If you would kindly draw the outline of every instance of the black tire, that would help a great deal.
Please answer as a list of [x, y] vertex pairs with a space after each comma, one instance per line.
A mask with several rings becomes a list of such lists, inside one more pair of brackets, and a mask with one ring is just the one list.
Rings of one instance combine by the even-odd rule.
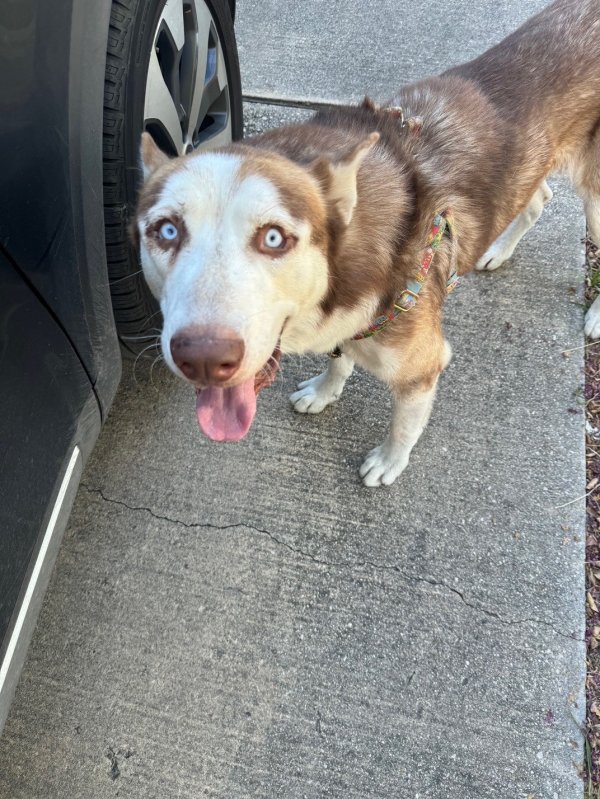
[[[129, 234], [129, 225], [134, 213], [141, 175], [138, 158], [140, 137], [143, 130], [146, 83], [152, 43], [166, 0], [113, 0], [108, 42], [105, 83], [103, 141], [104, 183], [104, 207], [108, 271], [115, 322], [124, 353], [139, 354], [151, 341], [150, 336], [163, 326], [158, 304], [148, 288], [140, 271], [139, 258]], [[239, 64], [230, 9], [226, 0], [203, 0], [211, 13], [223, 51], [228, 81], [232, 137], [238, 139], [242, 137], [243, 121]]]

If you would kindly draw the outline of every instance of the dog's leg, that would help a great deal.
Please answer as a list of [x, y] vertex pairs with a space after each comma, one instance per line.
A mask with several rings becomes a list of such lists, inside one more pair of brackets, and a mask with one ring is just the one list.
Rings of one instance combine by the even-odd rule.
[[[589, 235], [595, 245], [600, 248], [600, 196], [585, 197], [584, 204]], [[592, 304], [586, 313], [585, 322], [585, 334], [591, 338], [596, 339], [600, 338], [600, 294]]]
[[353, 371], [354, 361], [347, 354], [343, 353], [337, 358], [330, 358], [327, 369], [321, 374], [300, 383], [297, 391], [290, 395], [290, 400], [296, 411], [303, 413], [319, 413], [328, 405], [336, 401], [341, 394], [346, 381]]
[[476, 270], [494, 270], [511, 257], [518, 243], [537, 221], [541, 215], [545, 204], [552, 198], [553, 194], [545, 179], [538, 188], [527, 206], [510, 224], [506, 229], [492, 244], [476, 264]]
[[596, 247], [600, 249], [600, 196], [591, 196], [584, 199], [584, 207], [589, 235]]
[[425, 390], [408, 393], [395, 392], [395, 401], [391, 429], [385, 442], [371, 451], [365, 459], [359, 471], [365, 485], [369, 487], [392, 484], [407, 466], [412, 449], [426, 426], [431, 412], [437, 384], [436, 376], [433, 386], [429, 385]]

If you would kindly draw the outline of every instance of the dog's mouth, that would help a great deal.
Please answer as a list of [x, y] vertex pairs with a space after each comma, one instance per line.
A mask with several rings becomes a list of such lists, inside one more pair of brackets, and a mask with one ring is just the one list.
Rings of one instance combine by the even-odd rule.
[[246, 435], [250, 428], [256, 412], [256, 397], [261, 390], [270, 386], [275, 380], [279, 367], [281, 351], [278, 343], [269, 359], [258, 373], [238, 385], [227, 387], [210, 386], [196, 391], [196, 412], [200, 428], [205, 435], [214, 441], [239, 441]]

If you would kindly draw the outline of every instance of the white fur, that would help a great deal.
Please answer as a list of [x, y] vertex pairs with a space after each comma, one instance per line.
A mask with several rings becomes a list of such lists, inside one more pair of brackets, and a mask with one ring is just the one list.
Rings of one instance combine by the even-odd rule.
[[[494, 270], [511, 257], [518, 243], [525, 234], [537, 221], [541, 215], [544, 205], [552, 198], [553, 194], [547, 183], [543, 181], [526, 208], [493, 243], [476, 264], [476, 270]], [[600, 198], [594, 195], [584, 197], [584, 206], [587, 223], [590, 236], [596, 245], [600, 247]], [[585, 319], [585, 334], [592, 339], [600, 339], [600, 295], [588, 309]], [[581, 176], [577, 174], [575, 166], [571, 164], [566, 167], [573, 175], [576, 182]]]
[[[593, 196], [585, 199], [584, 204], [589, 234], [596, 246], [600, 248], [600, 197]], [[598, 296], [586, 313], [585, 322], [585, 334], [592, 339], [596, 339], [600, 338], [600, 296]]]
[[383, 382], [388, 384], [392, 382], [402, 365], [402, 355], [396, 348], [386, 347], [377, 342], [375, 337], [354, 341], [345, 341], [344, 350], [340, 358], [331, 358], [325, 372], [298, 385], [298, 390], [291, 395], [290, 399], [296, 410], [303, 412], [317, 413], [339, 398], [345, 383], [351, 373], [356, 362]]
[[[172, 335], [192, 325], [220, 325], [235, 331], [245, 342], [245, 356], [235, 379], [238, 383], [258, 373], [266, 364], [280, 338], [282, 352], [328, 352], [344, 341], [345, 353], [338, 359], [332, 359], [325, 373], [303, 382], [290, 398], [297, 412], [318, 413], [339, 397], [356, 361], [381, 380], [391, 385], [402, 364], [402, 354], [394, 347], [387, 347], [374, 339], [350, 341], [356, 331], [366, 327], [376, 314], [379, 298], [373, 295], [354, 308], [338, 310], [325, 317], [320, 306], [328, 288], [328, 268], [325, 255], [312, 244], [309, 223], [292, 218], [274, 184], [259, 175], [240, 176], [241, 156], [230, 154], [204, 153], [184, 159], [167, 179], [159, 197], [143, 218], [138, 219], [143, 269], [153, 291], [159, 299], [164, 318], [162, 349], [169, 367], [180, 375], [169, 352]], [[366, 485], [389, 485], [405, 468], [411, 450], [427, 422], [434, 394], [433, 390], [396, 400], [391, 432], [385, 442], [369, 454], [360, 471]], [[275, 259], [256, 251], [251, 242], [258, 228], [266, 224], [279, 224], [297, 237], [297, 245], [288, 253]], [[176, 216], [184, 220], [188, 238], [176, 256], [158, 246], [150, 233], [159, 220]]]
[[409, 398], [396, 398], [390, 431], [384, 443], [372, 450], [365, 459], [359, 471], [365, 485], [369, 487], [392, 484], [407, 466], [412, 449], [425, 428], [430, 415], [435, 395], [435, 387], [429, 391], [419, 393]]
[[346, 381], [353, 371], [354, 361], [343, 352], [338, 358], [330, 358], [327, 369], [321, 374], [302, 382], [298, 386], [298, 390], [291, 395], [290, 400], [297, 412], [315, 414], [320, 412], [326, 407], [337, 400], [341, 394]]
[[517, 245], [521, 239], [533, 226], [541, 215], [545, 204], [552, 198], [553, 194], [545, 180], [544, 180], [533, 196], [530, 202], [520, 215], [514, 219], [506, 229], [493, 243], [479, 260], [476, 265], [476, 269], [490, 271], [494, 270], [511, 257]]
[[[346, 342], [344, 351], [339, 358], [331, 358], [324, 373], [298, 384], [298, 390], [289, 397], [296, 411], [303, 413], [318, 413], [338, 399], [353, 368], [355, 359], [382, 381], [390, 382], [401, 367], [401, 355], [396, 349], [383, 347], [371, 338], [354, 342]], [[386, 440], [367, 455], [359, 471], [365, 485], [371, 487], [392, 484], [407, 466], [412, 449], [422, 433], [428, 421], [435, 396], [435, 385], [430, 391], [416, 392], [410, 397], [396, 397], [391, 428]], [[444, 368], [449, 364], [452, 353], [450, 345], [445, 340]]]
[[594, 196], [585, 197], [584, 202], [584, 206], [588, 229], [591, 238], [595, 245], [600, 249], [600, 197], [594, 195]]
[[600, 296], [598, 296], [586, 313], [585, 322], [585, 334], [592, 339], [596, 339], [600, 338]]
[[[417, 393], [408, 398], [396, 397], [390, 432], [384, 443], [371, 451], [365, 459], [359, 470], [365, 486], [372, 487], [392, 484], [407, 466], [411, 451], [424, 429], [429, 418], [435, 394], [435, 388], [429, 391]], [[292, 394], [290, 399], [296, 411], [304, 413], [318, 413], [338, 399], [355, 363], [345, 352], [340, 357], [331, 359], [325, 372], [311, 379], [300, 383], [297, 391]], [[368, 363], [369, 370], [381, 378], [397, 371], [400, 356], [392, 349], [374, 345], [371, 340], [364, 340], [351, 346], [351, 351]], [[374, 363], [365, 353], [365, 349], [379, 356]], [[450, 359], [450, 349], [447, 345], [447, 359]]]
[[379, 302], [377, 296], [373, 296], [364, 300], [354, 308], [346, 308], [335, 310], [325, 318], [319, 307], [313, 308], [302, 317], [293, 318], [289, 320], [282, 337], [282, 348], [283, 352], [299, 354], [307, 352], [322, 353], [330, 352], [340, 343], [350, 338], [360, 329], [368, 326], [376, 314]]
[[[184, 160], [182, 167], [169, 177], [158, 200], [139, 224], [143, 267], [147, 279], [159, 299], [164, 318], [162, 349], [168, 365], [179, 374], [170, 354], [170, 340], [177, 331], [194, 324], [226, 326], [237, 333], [245, 342], [245, 356], [235, 380], [245, 380], [262, 369], [275, 348], [286, 320], [286, 336], [296, 328], [296, 319], [305, 317], [319, 302], [327, 290], [328, 272], [325, 256], [310, 241], [309, 224], [292, 218], [279, 197], [276, 188], [267, 180], [255, 174], [239, 179], [240, 157], [233, 155], [204, 153]], [[154, 245], [144, 234], [149, 223], [176, 213], [184, 219], [190, 239], [171, 265], [170, 255]], [[257, 228], [268, 223], [280, 224], [299, 238], [296, 247], [283, 257], [271, 258], [255, 251], [249, 244]]]

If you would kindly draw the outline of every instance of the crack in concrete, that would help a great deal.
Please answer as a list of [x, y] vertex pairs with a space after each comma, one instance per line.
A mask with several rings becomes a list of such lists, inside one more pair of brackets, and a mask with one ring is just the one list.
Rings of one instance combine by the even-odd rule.
[[191, 523], [160, 514], [145, 506], [133, 506], [121, 500], [107, 497], [101, 489], [82, 483], [80, 485], [90, 493], [100, 496], [104, 502], [118, 505], [129, 510], [146, 512], [155, 519], [182, 526], [188, 529], [213, 529], [222, 531], [240, 528], [245, 528], [266, 536], [278, 545], [319, 565], [334, 568], [358, 569], [368, 567], [376, 571], [385, 571], [398, 574], [408, 581], [425, 583], [435, 587], [440, 587], [458, 596], [466, 607], [494, 619], [504, 625], [511, 626], [529, 623], [548, 627], [558, 635], [571, 641], [583, 643], [585, 639], [572, 634], [565, 633], [558, 629], [550, 622], [537, 618], [507, 619], [500, 614], [467, 600], [464, 592], [445, 582], [432, 577], [420, 576], [405, 572], [396, 565], [387, 565], [368, 560], [356, 562], [350, 561], [329, 561], [319, 558], [311, 553], [294, 546], [279, 538], [270, 531], [245, 522], [217, 525], [208, 522], [200, 523]]

